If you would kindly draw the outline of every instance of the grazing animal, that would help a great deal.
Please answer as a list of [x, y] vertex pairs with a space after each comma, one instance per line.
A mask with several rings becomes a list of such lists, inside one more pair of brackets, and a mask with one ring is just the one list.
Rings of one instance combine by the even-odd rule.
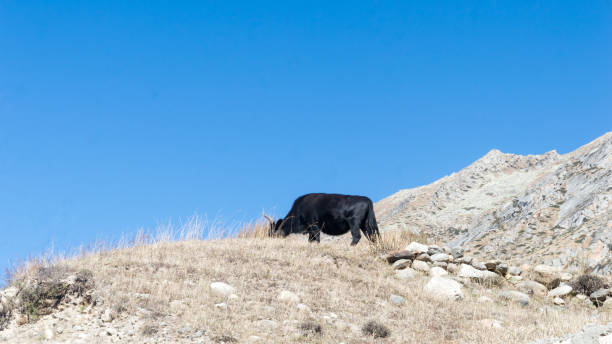
[[372, 202], [368, 197], [336, 194], [313, 193], [301, 196], [295, 200], [289, 212], [284, 218], [275, 221], [264, 213], [263, 215], [270, 223], [270, 236], [281, 236], [285, 237], [293, 233], [309, 234], [309, 242], [320, 242], [320, 232], [330, 235], [341, 235], [350, 231], [352, 236], [351, 245], [356, 245], [360, 240], [361, 236], [360, 229], [371, 242], [376, 242], [380, 234], [377, 225]]

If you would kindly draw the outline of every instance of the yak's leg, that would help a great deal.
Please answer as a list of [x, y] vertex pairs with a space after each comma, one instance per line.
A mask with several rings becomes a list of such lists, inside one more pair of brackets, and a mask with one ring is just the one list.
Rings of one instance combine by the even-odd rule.
[[359, 223], [353, 219], [349, 220], [349, 224], [352, 237], [351, 246], [357, 245], [361, 238], [361, 234], [360, 230]]
[[320, 243], [320, 237], [321, 229], [316, 225], [312, 225], [309, 229], [309, 236], [308, 241], [311, 242], [315, 241], [318, 243]]

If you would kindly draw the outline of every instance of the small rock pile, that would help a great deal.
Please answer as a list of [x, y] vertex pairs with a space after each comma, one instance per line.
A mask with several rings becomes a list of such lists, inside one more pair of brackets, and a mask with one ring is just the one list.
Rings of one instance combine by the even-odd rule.
[[509, 284], [516, 290], [504, 290], [499, 293], [500, 298], [518, 302], [523, 305], [528, 305], [531, 295], [550, 299], [555, 305], [563, 306], [569, 298], [575, 298], [589, 306], [603, 307], [612, 310], [612, 288], [602, 278], [591, 275], [585, 275], [575, 278], [571, 273], [563, 271], [562, 268], [544, 265], [538, 265], [532, 268], [526, 265], [520, 266], [511, 266], [498, 260], [481, 261], [469, 256], [464, 256], [463, 250], [459, 248], [440, 247], [436, 245], [426, 245], [412, 241], [404, 250], [390, 252], [383, 258], [396, 270], [395, 277], [401, 280], [413, 279], [420, 273], [428, 274], [431, 278], [425, 287], [426, 291], [436, 298], [442, 298], [459, 300], [463, 298], [460, 282], [474, 282], [487, 286], [503, 286]]

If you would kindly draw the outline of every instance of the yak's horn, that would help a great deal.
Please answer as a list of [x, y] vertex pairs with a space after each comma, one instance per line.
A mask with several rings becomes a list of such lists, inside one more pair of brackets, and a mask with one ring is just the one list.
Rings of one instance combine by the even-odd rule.
[[273, 219], [267, 215], [266, 215], [264, 211], [262, 211], [262, 215], [265, 219], [269, 221], [271, 225], [274, 223]]

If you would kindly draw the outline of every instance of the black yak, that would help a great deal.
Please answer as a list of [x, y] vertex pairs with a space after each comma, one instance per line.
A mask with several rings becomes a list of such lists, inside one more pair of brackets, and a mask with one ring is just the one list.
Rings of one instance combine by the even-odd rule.
[[310, 242], [315, 241], [320, 242], [320, 232], [330, 235], [341, 235], [350, 231], [352, 236], [351, 245], [356, 245], [361, 237], [360, 229], [370, 241], [375, 242], [379, 236], [379, 232], [375, 216], [372, 202], [368, 197], [336, 194], [313, 193], [304, 195], [296, 199], [285, 218], [274, 221], [268, 215], [262, 214], [270, 223], [270, 236], [285, 236], [294, 233], [308, 233]]

